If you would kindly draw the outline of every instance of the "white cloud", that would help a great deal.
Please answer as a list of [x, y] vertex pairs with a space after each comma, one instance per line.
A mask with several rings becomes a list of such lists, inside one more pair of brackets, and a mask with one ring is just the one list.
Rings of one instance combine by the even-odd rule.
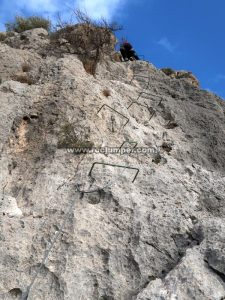
[[[17, 6], [21, 8], [25, 8], [28, 10], [35, 12], [48, 12], [50, 13], [58, 11], [59, 5], [58, 1], [54, 0], [21, 0], [19, 1], [15, 1], [16, 5]], [[14, 2], [13, 0], [12, 2]]]
[[[72, 10], [79, 7], [80, 9], [85, 10], [90, 17], [95, 18], [99, 18], [103, 17], [110, 20], [114, 17], [116, 13], [122, 6], [127, 0], [67, 0], [65, 3], [60, 0], [18, 0], [2, 0], [1, 6], [0, 17], [0, 28], [2, 28], [2, 24], [8, 21], [12, 20], [15, 15], [38, 14], [54, 19], [54, 18], [59, 11], [63, 19], [70, 18], [72, 14]], [[129, 0], [134, 1], [136, 0]]]
[[99, 18], [104, 17], [107, 19], [111, 19], [119, 8], [120, 8], [125, 1], [123, 0], [77, 0], [77, 4], [80, 8], [85, 10], [88, 14], [89, 15], [94, 18]]
[[9, 12], [10, 12], [11, 15], [15, 15], [17, 14], [22, 12], [20, 11], [28, 11], [31, 13], [44, 13], [49, 12], [47, 13], [52, 13], [56, 12], [59, 8], [61, 8], [60, 2], [57, 0], [21, 0], [19, 1], [15, 0], [11, 0], [10, 2], [7, 0], [3, 0], [1, 6], [1, 14], [5, 14]]
[[168, 39], [169, 38], [165, 37], [162, 38], [156, 43], [166, 49], [168, 51], [172, 53], [173, 53], [177, 46], [172, 44]]

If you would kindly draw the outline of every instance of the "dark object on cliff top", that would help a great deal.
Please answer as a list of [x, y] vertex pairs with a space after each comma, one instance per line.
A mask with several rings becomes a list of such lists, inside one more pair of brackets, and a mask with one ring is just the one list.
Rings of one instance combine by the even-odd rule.
[[122, 43], [120, 47], [120, 51], [122, 56], [125, 62], [126, 61], [131, 60], [131, 61], [135, 60], [139, 60], [139, 58], [136, 53], [134, 49], [133, 50], [133, 46], [128, 42], [126, 41]]

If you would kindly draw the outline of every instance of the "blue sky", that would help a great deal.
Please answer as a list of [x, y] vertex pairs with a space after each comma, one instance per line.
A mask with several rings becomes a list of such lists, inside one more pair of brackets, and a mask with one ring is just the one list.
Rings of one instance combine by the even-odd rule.
[[225, 4], [225, 0], [131, 0], [69, 0], [66, 2], [58, 0], [0, 0], [0, 30], [4, 29], [3, 24], [7, 21], [12, 20], [13, 16], [17, 14], [27, 15], [38, 14], [54, 18], [56, 14], [59, 10], [64, 18], [69, 18], [71, 9], [78, 6], [85, 9], [91, 16], [95, 18], [103, 16], [111, 20], [116, 20], [124, 26], [124, 30], [118, 33], [118, 37], [125, 37], [131, 42], [138, 53], [144, 55], [146, 59], [153, 63], [157, 67], [170, 67], [179, 70], [188, 70], [193, 72], [201, 82], [201, 88], [211, 90], [225, 99], [225, 28], [224, 24]]

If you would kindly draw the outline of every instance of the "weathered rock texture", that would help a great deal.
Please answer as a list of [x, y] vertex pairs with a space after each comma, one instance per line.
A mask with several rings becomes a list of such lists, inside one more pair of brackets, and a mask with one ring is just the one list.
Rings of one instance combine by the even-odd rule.
[[[169, 77], [149, 63], [143, 61], [120, 63], [106, 58], [98, 64], [95, 77], [87, 73], [76, 54], [63, 54], [59, 57], [47, 52], [49, 38], [43, 30], [35, 30], [8, 38], [0, 46], [0, 76], [2, 80], [0, 87], [1, 108], [0, 113], [0, 202], [0, 299], [77, 300], [220, 300], [225, 299], [225, 256], [224, 252], [225, 232], [225, 114], [225, 104], [220, 98], [208, 92], [201, 90], [183, 78], [177, 79]], [[108, 153], [76, 154], [70, 149], [64, 149], [63, 145], [69, 147], [71, 141], [71, 146], [120, 147], [131, 148], [135, 146], [152, 148], [152, 153], [112, 154]], [[131, 169], [95, 164], [90, 175], [90, 171], [94, 162], [126, 166], [140, 170], [133, 183], [136, 169]], [[24, 80], [16, 81], [14, 75], [23, 72], [32, 82]], [[24, 63], [31, 67], [25, 68]]]
[[170, 76], [170, 78], [183, 79], [187, 79], [185, 80], [196, 87], [199, 87], [200, 85], [199, 81], [198, 80], [193, 74], [192, 72], [186, 71], [180, 70], [182, 71], [176, 71], [170, 68], [162, 68], [164, 69], [160, 69], [168, 76]]

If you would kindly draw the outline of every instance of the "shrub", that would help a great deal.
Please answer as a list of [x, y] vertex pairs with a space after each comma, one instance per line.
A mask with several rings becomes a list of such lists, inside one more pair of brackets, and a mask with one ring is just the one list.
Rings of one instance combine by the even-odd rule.
[[22, 292], [19, 288], [15, 288], [9, 291], [10, 297], [11, 295], [13, 299], [17, 299], [22, 297]]
[[58, 147], [60, 149], [67, 149], [78, 148], [83, 149], [85, 148], [92, 149], [94, 145], [93, 142], [86, 140], [79, 139], [75, 132], [73, 124], [69, 123], [66, 123], [61, 129], [59, 134]]
[[2, 32], [0, 32], [0, 42], [4, 41], [6, 38], [6, 34]]
[[26, 74], [16, 74], [12, 76], [11, 75], [11, 79], [15, 81], [17, 81], [21, 83], [28, 83], [26, 84], [31, 85], [35, 83], [33, 79]]
[[172, 145], [171, 143], [168, 143], [164, 141], [162, 144], [162, 146], [161, 146], [163, 150], [169, 153], [173, 150]]
[[168, 76], [172, 75], [172, 74], [176, 72], [172, 69], [170, 68], [162, 68], [161, 71], [163, 72]]
[[102, 296], [101, 296], [99, 300], [110, 300], [110, 297], [106, 296], [108, 295], [104, 295]]
[[44, 17], [32, 16], [27, 18], [19, 16], [16, 16], [14, 22], [8, 23], [5, 24], [6, 28], [6, 31], [11, 32], [9, 31], [14, 31], [20, 33], [24, 31], [36, 28], [43, 28], [47, 30], [48, 31], [50, 31], [51, 27], [51, 23], [48, 19], [42, 18]]
[[31, 65], [28, 63], [26, 62], [22, 64], [22, 71], [25, 72], [29, 72], [31, 69]]
[[78, 23], [81, 24], [85, 24], [93, 26], [110, 30], [111, 32], [115, 32], [123, 29], [123, 27], [119, 24], [116, 22], [109, 23], [105, 18], [102, 18], [96, 21], [92, 19], [91, 18], [87, 13], [79, 9], [74, 10], [74, 14]]
[[15, 36], [15, 32], [6, 32], [6, 36], [7, 38], [10, 37], [14, 37]]
[[56, 27], [57, 30], [51, 34], [51, 41], [54, 46], [60, 45], [60, 40], [65, 40], [71, 45], [65, 49], [70, 52], [72, 47], [72, 53], [77, 54], [83, 63], [85, 70], [90, 74], [94, 75], [96, 70], [97, 64], [100, 60], [102, 58], [102, 54], [110, 54], [112, 51], [112, 47], [116, 39], [112, 33], [116, 31], [122, 29], [122, 27], [116, 23], [108, 23], [105, 19], [101, 19], [97, 21], [92, 20], [86, 13], [82, 11], [78, 9], [73, 12], [76, 18], [76, 23], [71, 22], [69, 23], [63, 22], [59, 15], [58, 19], [58, 23]]
[[162, 158], [160, 154], [158, 152], [152, 160], [153, 163], [158, 164], [161, 162]]

